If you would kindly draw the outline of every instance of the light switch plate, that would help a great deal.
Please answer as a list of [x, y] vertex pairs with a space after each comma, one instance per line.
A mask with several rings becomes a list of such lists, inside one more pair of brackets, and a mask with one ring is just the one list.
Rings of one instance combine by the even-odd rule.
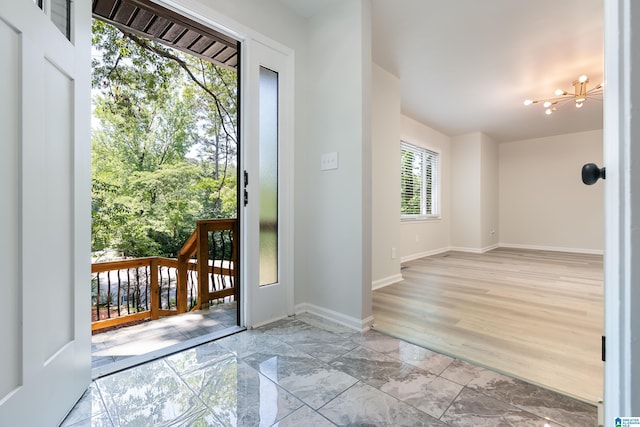
[[331, 152], [329, 153], [325, 153], [321, 154], [321, 159], [320, 170], [329, 170], [338, 169], [338, 152]]

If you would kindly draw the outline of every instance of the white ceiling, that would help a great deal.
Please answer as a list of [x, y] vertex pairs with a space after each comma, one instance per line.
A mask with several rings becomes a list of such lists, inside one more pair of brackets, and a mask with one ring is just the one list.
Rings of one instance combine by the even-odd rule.
[[[584, 73], [590, 77], [590, 86], [603, 82], [603, 0], [372, 0], [373, 28], [373, 61], [401, 79], [402, 113], [450, 136], [480, 131], [501, 142], [540, 137], [602, 128], [602, 101], [589, 101], [579, 110], [569, 104], [559, 108], [555, 114], [547, 116], [541, 104], [524, 107], [523, 100], [551, 97], [557, 88], [573, 91], [571, 82]], [[302, 16], [309, 17], [336, 0], [279, 0]]]

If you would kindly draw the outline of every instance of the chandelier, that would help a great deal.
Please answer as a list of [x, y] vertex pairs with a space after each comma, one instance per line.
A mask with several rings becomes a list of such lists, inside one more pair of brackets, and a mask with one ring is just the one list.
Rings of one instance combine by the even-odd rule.
[[528, 99], [524, 101], [524, 105], [527, 106], [538, 103], [543, 103], [543, 106], [547, 115], [553, 114], [557, 109], [558, 107], [571, 101], [574, 103], [576, 108], [581, 108], [588, 99], [594, 99], [602, 101], [603, 89], [603, 85], [600, 84], [590, 89], [587, 88], [589, 81], [587, 75], [583, 75], [573, 82], [574, 91], [573, 93], [560, 89], [556, 90], [555, 93], [556, 97], [538, 100], [534, 100]]

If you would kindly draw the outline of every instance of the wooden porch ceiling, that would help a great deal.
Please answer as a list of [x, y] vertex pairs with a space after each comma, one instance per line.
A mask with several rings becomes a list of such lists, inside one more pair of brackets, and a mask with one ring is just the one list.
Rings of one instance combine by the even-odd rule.
[[148, 0], [93, 0], [93, 16], [126, 31], [142, 36], [234, 70], [237, 70], [239, 42], [232, 38], [185, 17], [176, 12], [153, 3]]

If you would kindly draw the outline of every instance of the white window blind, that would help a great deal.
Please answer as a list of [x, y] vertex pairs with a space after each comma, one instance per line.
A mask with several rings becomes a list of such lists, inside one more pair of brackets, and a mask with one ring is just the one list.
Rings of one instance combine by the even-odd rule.
[[401, 217], [405, 219], [414, 219], [438, 217], [439, 213], [438, 199], [439, 195], [439, 153], [402, 141], [401, 146]]

